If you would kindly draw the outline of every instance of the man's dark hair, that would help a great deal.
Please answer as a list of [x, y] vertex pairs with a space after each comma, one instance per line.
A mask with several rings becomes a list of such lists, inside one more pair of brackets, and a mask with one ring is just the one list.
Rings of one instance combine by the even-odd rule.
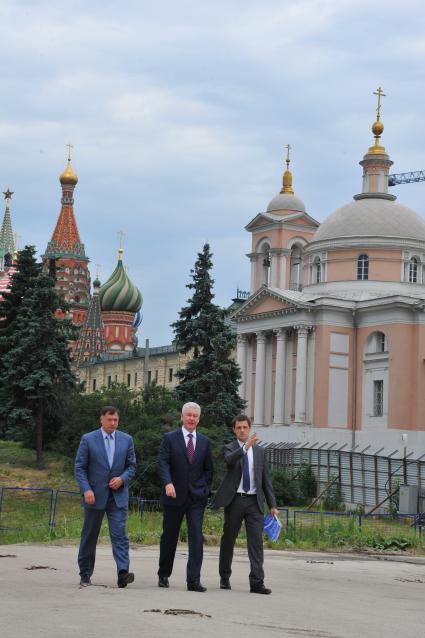
[[241, 422], [246, 421], [248, 424], [250, 428], [251, 426], [251, 421], [249, 417], [247, 415], [243, 414], [240, 414], [235, 417], [234, 418], [232, 422], [232, 428], [235, 428], [237, 422]]
[[103, 416], [107, 414], [118, 414], [119, 417], [120, 413], [119, 409], [114, 406], [106, 406], [101, 409], [100, 416]]

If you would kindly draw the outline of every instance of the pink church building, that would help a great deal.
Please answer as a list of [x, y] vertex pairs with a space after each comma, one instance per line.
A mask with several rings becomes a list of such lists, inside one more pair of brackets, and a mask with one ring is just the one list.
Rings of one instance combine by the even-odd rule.
[[346, 449], [371, 447], [388, 455], [393, 449], [425, 451], [425, 222], [418, 214], [396, 201], [396, 197], [388, 192], [388, 175], [392, 162], [380, 140], [383, 130], [378, 103], [378, 117], [372, 128], [375, 140], [362, 159], [363, 179], [361, 192], [319, 224], [307, 211], [302, 200], [294, 195], [288, 157], [281, 192], [245, 227], [252, 234], [250, 296], [234, 315], [237, 326], [237, 356], [242, 372], [241, 395], [247, 403], [246, 412], [252, 416], [255, 429], [264, 442], [346, 443]]

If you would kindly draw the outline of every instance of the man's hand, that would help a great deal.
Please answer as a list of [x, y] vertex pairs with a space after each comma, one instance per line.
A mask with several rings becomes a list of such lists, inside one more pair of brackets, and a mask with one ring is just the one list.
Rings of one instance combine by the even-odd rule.
[[270, 511], [271, 516], [277, 516], [277, 515], [279, 511], [277, 508], [271, 508]]
[[259, 441], [259, 440], [255, 432], [253, 432], [245, 443], [245, 449], [248, 450], [253, 445]]
[[176, 492], [173, 484], [171, 483], [170, 483], [165, 486], [165, 492], [167, 497], [176, 498]]
[[117, 490], [120, 488], [121, 488], [124, 483], [124, 482], [121, 477], [115, 477], [111, 479], [109, 483], [109, 487], [113, 490]]
[[88, 491], [84, 492], [84, 502], [89, 505], [93, 505], [95, 502], [95, 496], [93, 491], [91, 490], [86, 490]]

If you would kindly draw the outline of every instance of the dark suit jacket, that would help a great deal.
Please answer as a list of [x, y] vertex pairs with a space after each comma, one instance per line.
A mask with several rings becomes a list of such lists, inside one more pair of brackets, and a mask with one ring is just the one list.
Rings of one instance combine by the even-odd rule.
[[176, 498], [167, 497], [164, 489], [161, 498], [162, 505], [173, 506], [183, 506], [189, 494], [194, 501], [198, 501], [206, 504], [210, 491], [213, 474], [213, 464], [210, 440], [200, 433], [196, 432], [195, 452], [191, 463], [189, 463], [186, 445], [182, 429], [179, 429], [164, 435], [160, 448], [159, 455], [159, 472], [164, 486], [171, 482], [174, 486], [176, 491]]
[[[128, 484], [136, 472], [136, 460], [132, 437], [126, 433], [116, 430], [115, 435], [115, 450], [112, 467], [110, 469], [101, 428], [83, 435], [77, 453], [75, 463], [75, 476], [82, 493], [91, 489], [95, 495], [95, 502], [92, 506], [84, 503], [85, 507], [92, 509], [104, 509], [106, 505], [110, 492], [113, 494], [117, 507], [124, 508], [128, 506]], [[110, 490], [108, 484], [112, 477], [121, 477], [124, 482], [123, 486], [117, 490]]]
[[[242, 468], [243, 450], [237, 439], [229, 443], [224, 446], [224, 459], [227, 466], [227, 472], [223, 480], [216, 493], [212, 506], [216, 508], [228, 506], [233, 499], [240, 483], [242, 474]], [[253, 451], [254, 471], [257, 501], [260, 511], [264, 511], [265, 500], [269, 508], [276, 507], [276, 502], [269, 470], [265, 457], [265, 449], [257, 445], [253, 445]]]

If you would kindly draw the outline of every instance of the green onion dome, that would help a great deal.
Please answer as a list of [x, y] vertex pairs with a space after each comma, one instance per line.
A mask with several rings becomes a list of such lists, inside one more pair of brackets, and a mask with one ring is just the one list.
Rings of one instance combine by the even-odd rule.
[[102, 311], [113, 311], [132, 312], [136, 313], [141, 308], [143, 300], [141, 292], [138, 289], [131, 281], [126, 273], [125, 269], [122, 262], [122, 250], [120, 250], [117, 266], [111, 276], [101, 287], [99, 291], [99, 298]]

